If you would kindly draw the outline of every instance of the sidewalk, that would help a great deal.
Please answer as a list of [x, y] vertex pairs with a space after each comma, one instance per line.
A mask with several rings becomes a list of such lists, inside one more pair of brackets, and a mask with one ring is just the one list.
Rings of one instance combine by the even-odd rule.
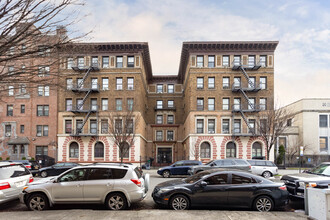
[[255, 220], [263, 219], [272, 220], [291, 220], [308, 219], [307, 216], [302, 213], [288, 212], [271, 212], [267, 213], [247, 211], [223, 211], [215, 210], [211, 211], [207, 210], [194, 210], [184, 211], [162, 210], [152, 210], [130, 211], [104, 211], [82, 210], [60, 210], [56, 211], [48, 211], [36, 212], [30, 211], [0, 213], [0, 220], [15, 219], [25, 219], [36, 220], [40, 219], [55, 220], [71, 220], [76, 219], [85, 220], [95, 219], [93, 220], [106, 219], [118, 220], [127, 219], [155, 220], [154, 219], [160, 220], [163, 219], [169, 220], [170, 219], [174, 220], [181, 219], [205, 219], [240, 220], [244, 219]]

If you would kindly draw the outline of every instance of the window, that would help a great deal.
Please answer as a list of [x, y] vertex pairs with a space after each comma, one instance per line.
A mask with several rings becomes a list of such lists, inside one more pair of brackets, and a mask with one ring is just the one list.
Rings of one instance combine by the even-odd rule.
[[126, 119], [126, 133], [128, 134], [132, 134], [134, 130], [134, 124], [133, 119]]
[[234, 122], [234, 133], [241, 133], [241, 120], [239, 119], [235, 119]]
[[328, 116], [326, 115], [319, 115], [319, 127], [328, 127]]
[[94, 157], [99, 158], [103, 158], [104, 156], [104, 144], [101, 142], [97, 142], [94, 147]]
[[171, 129], [170, 131], [167, 131], [167, 141], [173, 141], [174, 139], [174, 133]]
[[127, 90], [134, 90], [134, 78], [127, 78]]
[[20, 125], [20, 133], [23, 134], [25, 129], [24, 125]]
[[328, 151], [328, 138], [326, 137], [321, 137], [319, 138], [320, 144], [320, 149], [321, 153], [323, 151]]
[[91, 106], [91, 110], [95, 111], [98, 110], [97, 99], [96, 98], [92, 98], [91, 101], [90, 105], [91, 104], [90, 108]]
[[223, 77], [223, 89], [229, 89], [230, 88], [230, 84], [229, 77]]
[[228, 119], [222, 119], [222, 133], [225, 134], [229, 134], [230, 129], [229, 125], [230, 127], [230, 120]]
[[215, 78], [213, 77], [209, 77], [208, 80], [208, 89], [214, 89], [215, 87]]
[[25, 72], [26, 66], [24, 65], [25, 64], [21, 65], [21, 70], [24, 74]]
[[249, 128], [249, 133], [250, 133], [254, 134], [255, 132], [255, 119], [250, 119], [248, 120]]
[[197, 67], [203, 67], [204, 65], [204, 56], [200, 55], [201, 56], [197, 56]]
[[13, 105], [7, 105], [7, 116], [13, 116]]
[[26, 46], [27, 45], [23, 44], [21, 46], [21, 52], [24, 53], [26, 52]]
[[234, 98], [234, 107], [233, 105], [234, 109], [235, 110], [240, 110], [241, 108], [241, 99], [239, 98]]
[[121, 56], [117, 56], [116, 59], [116, 67], [118, 68], [122, 68], [123, 66], [123, 57]]
[[267, 77], [260, 77], [260, 89], [267, 89]]
[[208, 110], [210, 111], [214, 111], [215, 109], [215, 99], [213, 98], [208, 98]]
[[116, 90], [122, 90], [123, 88], [123, 79], [121, 78], [116, 78]]
[[214, 68], [215, 66], [215, 57], [213, 54], [212, 56], [208, 56], [208, 67], [210, 68]]
[[204, 142], [201, 144], [200, 151], [200, 157], [203, 158], [211, 158], [211, 147], [209, 143], [208, 142]]
[[292, 119], [288, 119], [287, 122], [287, 126], [290, 127], [292, 126]]
[[229, 104], [230, 106], [229, 99], [230, 98], [223, 98], [222, 103], [222, 109], [225, 110], [229, 110]]
[[202, 119], [197, 119], [197, 133], [204, 133], [204, 120]]
[[11, 125], [5, 125], [5, 135], [7, 136], [11, 136]]
[[127, 67], [134, 67], [134, 56], [128, 56], [127, 59]]
[[77, 119], [76, 122], [76, 131], [77, 129], [76, 133], [78, 134], [82, 132], [82, 130], [83, 120], [79, 119]]
[[49, 116], [49, 105], [37, 105], [37, 116]]
[[248, 58], [248, 66], [250, 67], [254, 67], [255, 65], [255, 56], [253, 55], [249, 55]]
[[204, 110], [204, 99], [202, 98], [197, 98], [197, 110], [201, 111]]
[[24, 84], [20, 84], [19, 87], [19, 93], [21, 94], [25, 94], [26, 92], [26, 85]]
[[161, 100], [157, 100], [156, 104], [157, 102], [156, 108], [158, 109], [162, 109], [163, 107], [163, 101]]
[[206, 185], [216, 185], [227, 184], [228, 174], [217, 174], [219, 175], [214, 175], [206, 179], [205, 178], [205, 182], [208, 184]]
[[48, 66], [39, 66], [38, 69], [38, 76], [40, 77], [49, 76], [50, 71], [50, 67]]
[[101, 122], [101, 133], [103, 134], [107, 134], [108, 132], [108, 120], [106, 119], [102, 119]]
[[72, 142], [69, 147], [69, 157], [72, 158], [78, 158], [79, 156], [79, 146], [77, 142]]
[[266, 102], [266, 98], [260, 98], [260, 104], [259, 102], [260, 106], [260, 110], [266, 110], [267, 108]]
[[66, 86], [67, 90], [71, 90], [73, 87], [73, 79], [72, 78], [68, 78], [67, 80], [66, 78]]
[[156, 118], [156, 124], [163, 124], [163, 115], [157, 115]]
[[127, 109], [128, 111], [132, 111], [133, 110], [134, 100], [133, 98], [128, 98], [127, 101]]
[[121, 134], [122, 132], [122, 125], [123, 127], [122, 123], [122, 119], [115, 119], [115, 132]]
[[25, 105], [21, 105], [21, 113], [24, 114], [25, 112]]
[[84, 82], [82, 78], [77, 78], [77, 88], [84, 88]]
[[222, 62], [224, 67], [229, 67], [229, 56], [228, 55], [224, 55], [222, 58]]
[[248, 110], [254, 110], [255, 108], [255, 98], [249, 98], [248, 101], [249, 102], [248, 105]]
[[202, 77], [197, 77], [197, 89], [203, 89], [204, 87], [204, 78]]
[[65, 134], [71, 134], [72, 132], [72, 120], [65, 120]]
[[14, 86], [8, 86], [8, 94], [9, 96], [13, 96], [14, 94]]
[[174, 108], [174, 101], [172, 100], [168, 100], [167, 107], [170, 108]]
[[48, 136], [48, 125], [37, 125], [37, 132], [36, 136]]
[[93, 134], [97, 134], [97, 120], [93, 119], [91, 119], [90, 122], [90, 133]]
[[120, 159], [121, 157], [124, 158], [129, 158], [129, 149], [130, 147], [128, 143], [126, 141], [125, 144], [124, 142], [121, 150], [119, 147], [119, 155]]
[[122, 111], [122, 99], [118, 98], [116, 100], [116, 111]]
[[72, 69], [73, 65], [73, 58], [67, 58], [67, 69]]
[[14, 66], [9, 66], [8, 69], [8, 75], [10, 75], [14, 74]]
[[38, 86], [38, 96], [49, 96], [49, 86]]
[[102, 59], [102, 68], [109, 68], [109, 57], [105, 56], [103, 56]]
[[235, 158], [236, 156], [236, 144], [233, 142], [229, 142], [228, 144], [227, 142], [226, 149], [226, 158]]
[[36, 155], [48, 155], [48, 146], [36, 146]]
[[107, 78], [102, 78], [102, 89], [104, 90], [108, 90], [109, 88], [109, 79]]
[[234, 77], [234, 87], [241, 87], [241, 78], [239, 77]]
[[232, 174], [232, 184], [245, 184], [256, 183], [256, 180], [250, 177], [242, 176], [243, 175]]
[[255, 142], [254, 144], [253, 142], [252, 149], [252, 158], [257, 157], [262, 157], [262, 147], [260, 143], [259, 142]]
[[161, 84], [157, 84], [157, 93], [162, 93], [163, 91], [163, 85]]
[[208, 133], [210, 134], [214, 134], [215, 132], [215, 119], [208, 119]]
[[174, 85], [173, 84], [169, 84], [168, 87], [168, 93], [174, 93]]
[[248, 88], [256, 88], [256, 78], [254, 77], [249, 77]]
[[96, 78], [91, 78], [91, 85], [92, 89], [98, 89], [98, 79]]
[[108, 109], [108, 99], [106, 98], [104, 98], [101, 100], [102, 104], [102, 111], [107, 111]]
[[91, 60], [92, 62], [92, 67], [98, 67], [99, 66], [98, 63], [98, 57], [97, 56], [93, 56]]
[[167, 115], [167, 124], [174, 124], [174, 116], [172, 115]]
[[267, 59], [267, 56], [265, 55], [261, 55], [260, 58], [260, 66], [262, 67], [266, 67], [267, 61], [266, 63]]
[[163, 131], [156, 131], [156, 140], [158, 141], [162, 141], [163, 139]]
[[239, 55], [235, 55], [234, 58], [234, 66], [240, 66], [241, 60], [241, 56]]
[[79, 110], [83, 110], [83, 99], [79, 98], [80, 99], [76, 99], [76, 109]]
[[72, 109], [72, 99], [66, 99], [66, 111], [71, 111]]
[[78, 67], [80, 68], [84, 68], [85, 64], [84, 61], [84, 57], [79, 57], [77, 58], [78, 62]]
[[38, 56], [49, 56], [50, 54], [50, 48], [46, 46], [42, 45], [43, 46], [38, 46]]
[[261, 133], [265, 133], [267, 128], [267, 119], [260, 119], [260, 129]]

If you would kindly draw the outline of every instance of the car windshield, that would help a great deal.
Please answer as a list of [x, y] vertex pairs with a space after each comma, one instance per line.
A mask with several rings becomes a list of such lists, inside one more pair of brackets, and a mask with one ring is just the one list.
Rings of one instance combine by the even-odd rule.
[[322, 164], [310, 170], [310, 173], [325, 175], [330, 176], [330, 164]]
[[206, 165], [210, 165], [214, 163], [214, 160], [211, 160], [211, 161], [205, 164]]
[[206, 175], [210, 174], [212, 172], [208, 171], [202, 171], [204, 172], [200, 172], [194, 175], [184, 179], [184, 182], [189, 183], [193, 183], [200, 180], [201, 179]]

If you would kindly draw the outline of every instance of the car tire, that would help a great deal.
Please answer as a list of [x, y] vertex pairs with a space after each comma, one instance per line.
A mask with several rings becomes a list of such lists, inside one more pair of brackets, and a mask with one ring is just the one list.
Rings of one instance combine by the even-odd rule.
[[272, 173], [268, 171], [264, 171], [262, 174], [262, 175], [264, 178], [268, 178], [272, 177]]
[[42, 171], [40, 174], [40, 176], [44, 178], [48, 176], [48, 175], [47, 171]]
[[28, 197], [27, 201], [26, 203], [29, 210], [34, 211], [41, 211], [49, 209], [49, 203], [48, 199], [44, 194], [36, 193]]
[[274, 203], [272, 199], [268, 196], [260, 196], [256, 198], [253, 205], [254, 210], [262, 212], [265, 212], [272, 211], [274, 207]]
[[170, 176], [170, 171], [169, 170], [165, 170], [162, 175], [164, 178], [169, 178]]
[[121, 193], [112, 193], [108, 195], [106, 199], [106, 207], [111, 210], [124, 210], [126, 209], [128, 205], [126, 197]]
[[171, 208], [175, 210], [185, 210], [189, 209], [190, 205], [190, 201], [189, 200], [185, 195], [179, 194], [180, 195], [175, 195], [170, 199], [170, 203], [169, 204], [170, 208]]

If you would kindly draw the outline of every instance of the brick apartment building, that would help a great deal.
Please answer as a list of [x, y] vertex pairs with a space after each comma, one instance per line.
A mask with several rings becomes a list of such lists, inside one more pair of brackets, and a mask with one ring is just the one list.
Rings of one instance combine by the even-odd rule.
[[[274, 52], [278, 43], [274, 41], [263, 41], [249, 42], [183, 42], [179, 72], [177, 76], [153, 76], [149, 51], [147, 43], [79, 43], [61, 53], [62, 61], [59, 70], [63, 76], [63, 83], [67, 87], [58, 89], [58, 161], [77, 161], [84, 163], [99, 161], [120, 161], [118, 147], [114, 144], [108, 131], [109, 115], [131, 109], [140, 119], [138, 123], [133, 120], [133, 126], [136, 131], [136, 140], [124, 158], [125, 162], [138, 163], [154, 157], [156, 164], [167, 164], [183, 159], [198, 159], [206, 162], [213, 159], [233, 157], [241, 158], [266, 157], [265, 145], [255, 133], [256, 120], [263, 110], [273, 108], [274, 86]], [[122, 121], [118, 116], [118, 126], [122, 127]]]

